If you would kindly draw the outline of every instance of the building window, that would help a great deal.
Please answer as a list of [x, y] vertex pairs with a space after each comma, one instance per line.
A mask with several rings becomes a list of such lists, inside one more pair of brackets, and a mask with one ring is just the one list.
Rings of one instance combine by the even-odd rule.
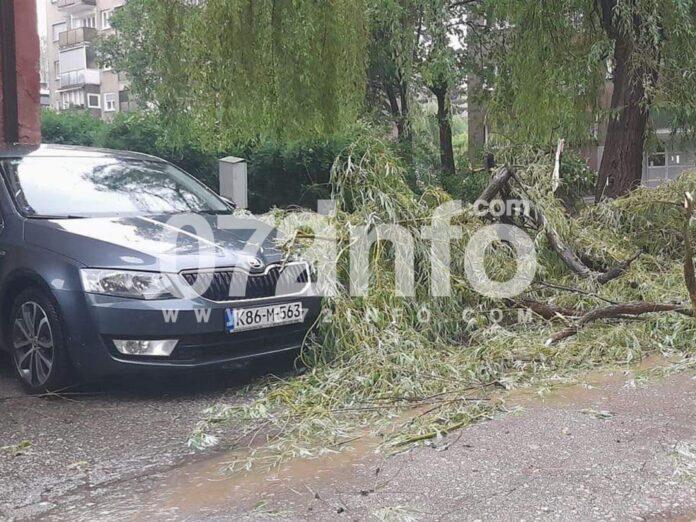
[[95, 14], [81, 18], [77, 18], [73, 17], [71, 20], [71, 28], [75, 29], [78, 28], [96, 28], [97, 24], [97, 18]]
[[87, 106], [88, 108], [99, 109], [101, 108], [101, 98], [99, 94], [88, 93], [87, 96]]
[[67, 29], [67, 24], [66, 22], [62, 22], [60, 23], [54, 24], [52, 27], [52, 35], [54, 43], [59, 41], [59, 34], [66, 31]]
[[102, 30], [111, 28], [111, 23], [110, 23], [113, 10], [102, 10], [101, 13], [101, 28]]
[[60, 100], [62, 109], [66, 110], [72, 108], [80, 108], [84, 107], [84, 92], [80, 90], [78, 91], [69, 91], [60, 93]]
[[662, 167], [666, 166], [666, 156], [665, 147], [663, 143], [659, 142], [656, 149], [653, 153], [648, 156], [648, 167]]
[[60, 80], [60, 62], [61, 61], [58, 60], [54, 61], [54, 68], [55, 80], [58, 81]]
[[115, 93], [104, 93], [104, 110], [107, 112], [112, 112], [116, 111], [116, 107], [117, 99]]
[[87, 68], [87, 57], [85, 48], [81, 47], [60, 52], [59, 56], [60, 60], [60, 72], [63, 73], [70, 71], [79, 70]]

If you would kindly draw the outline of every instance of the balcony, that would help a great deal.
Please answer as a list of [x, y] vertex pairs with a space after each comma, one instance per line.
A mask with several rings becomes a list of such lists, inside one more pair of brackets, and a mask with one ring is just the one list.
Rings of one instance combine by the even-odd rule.
[[79, 14], [94, 9], [96, 6], [96, 0], [58, 0], [56, 4], [57, 8], [62, 10], [67, 13], [72, 14]]
[[59, 46], [61, 49], [69, 47], [75, 46], [93, 41], [97, 35], [97, 30], [93, 28], [84, 27], [82, 28], [77, 28], [62, 32], [59, 35]]
[[79, 87], [86, 85], [100, 85], [100, 71], [97, 69], [83, 69], [79, 70], [61, 73], [59, 77], [60, 83], [60, 89], [63, 89]]

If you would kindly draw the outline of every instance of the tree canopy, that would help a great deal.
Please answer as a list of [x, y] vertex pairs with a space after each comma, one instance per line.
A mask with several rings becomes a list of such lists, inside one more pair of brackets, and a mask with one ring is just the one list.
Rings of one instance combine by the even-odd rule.
[[100, 44], [101, 58], [116, 69], [129, 73], [134, 93], [141, 102], [158, 108], [162, 115], [173, 123], [184, 121], [207, 139], [215, 141], [247, 140], [264, 135], [279, 137], [298, 138], [309, 134], [330, 133], [356, 120], [364, 96], [367, 35], [364, 16], [366, 6], [363, 0], [334, 0], [327, 2], [312, 0], [277, 1], [273, 0], [209, 0], [199, 5], [180, 1], [154, 2], [147, 0], [131, 0], [114, 17], [113, 24], [118, 32]]
[[[644, 144], [649, 133], [651, 111], [665, 110], [673, 117], [673, 127], [692, 128], [696, 106], [696, 5], [691, 0], [485, 0], [481, 8], [488, 23], [488, 51], [487, 75], [491, 90], [491, 113], [500, 131], [514, 141], [547, 146], [562, 136], [574, 143], [585, 143], [594, 138], [597, 124], [608, 117], [608, 127], [597, 195], [617, 196], [636, 186], [640, 181]], [[614, 89], [609, 107], [602, 107], [599, 100], [608, 80]]]

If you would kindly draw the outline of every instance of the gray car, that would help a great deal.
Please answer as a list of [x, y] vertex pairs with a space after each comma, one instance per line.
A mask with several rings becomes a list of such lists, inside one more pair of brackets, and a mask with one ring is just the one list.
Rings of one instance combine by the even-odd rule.
[[275, 232], [254, 219], [236, 220], [233, 205], [172, 164], [148, 155], [99, 149], [44, 145], [37, 147], [13, 147], [0, 149], [0, 214], [0, 312], [3, 344], [24, 387], [32, 393], [62, 389], [79, 379], [154, 370], [173, 371], [232, 366], [242, 359], [297, 350], [320, 312], [320, 300], [313, 291], [309, 266], [301, 260], [290, 260], [276, 247]]

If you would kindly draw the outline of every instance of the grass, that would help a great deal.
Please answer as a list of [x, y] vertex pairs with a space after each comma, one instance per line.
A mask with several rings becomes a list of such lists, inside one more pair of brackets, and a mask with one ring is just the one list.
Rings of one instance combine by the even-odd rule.
[[[375, 141], [355, 145], [366, 153], [355, 157], [350, 150], [336, 162], [332, 176], [333, 195], [342, 205], [334, 219], [341, 238], [348, 238], [356, 226], [397, 223], [414, 232], [416, 299], [397, 298], [394, 293], [393, 247], [380, 241], [371, 249], [371, 291], [366, 297], [352, 298], [347, 295], [348, 261], [344, 242], [339, 261], [339, 296], [325, 300], [324, 313], [303, 348], [301, 374], [287, 378], [270, 378], [239, 393], [252, 398], [243, 402], [217, 404], [207, 410], [191, 439], [192, 446], [203, 447], [218, 442], [207, 434], [220, 422], [235, 426], [240, 457], [232, 468], [258, 464], [273, 465], [293, 457], [306, 457], [339, 450], [357, 437], [370, 437], [383, 451], [398, 451], [412, 444], [440, 437], [475, 421], [488, 419], [500, 409], [496, 390], [520, 387], [604, 365], [630, 365], [653, 353], [677, 354], [691, 362], [696, 355], [696, 320], [676, 314], [652, 314], [639, 320], [597, 322], [557, 345], [546, 346], [547, 336], [563, 327], [563, 323], [534, 317], [531, 322], [520, 322], [508, 303], [484, 298], [473, 291], [465, 280], [463, 254], [468, 238], [484, 223], [467, 208], [457, 219], [465, 235], [453, 245], [452, 262], [453, 297], [430, 298], [430, 244], [417, 233], [435, 207], [450, 197], [439, 189], [428, 189], [420, 196], [411, 191], [404, 180], [404, 172], [387, 145]], [[568, 242], [609, 265], [633, 255], [638, 247], [647, 251], [624, 276], [602, 287], [572, 275], [548, 248], [541, 233], [536, 239], [540, 261], [536, 280], [579, 289], [584, 293], [561, 291], [536, 284], [525, 296], [553, 304], [589, 309], [608, 300], [622, 302], [640, 299], [659, 302], [688, 302], [681, 269], [679, 235], [660, 228], [659, 222], [679, 229], [679, 218], [672, 207], [655, 201], [679, 202], [684, 187], [696, 188], [696, 175], [686, 175], [672, 186], [656, 191], [639, 190], [626, 199], [585, 210], [570, 219], [548, 189], [552, 166], [551, 157], [537, 157], [530, 167], [519, 173], [533, 199]], [[515, 267], [504, 244], [496, 247], [489, 254], [487, 272], [493, 279], [503, 279]], [[504, 310], [503, 322], [490, 322], [490, 309]], [[427, 307], [431, 321], [419, 322], [419, 312]], [[304, 244], [296, 241], [288, 248], [301, 250]]]

